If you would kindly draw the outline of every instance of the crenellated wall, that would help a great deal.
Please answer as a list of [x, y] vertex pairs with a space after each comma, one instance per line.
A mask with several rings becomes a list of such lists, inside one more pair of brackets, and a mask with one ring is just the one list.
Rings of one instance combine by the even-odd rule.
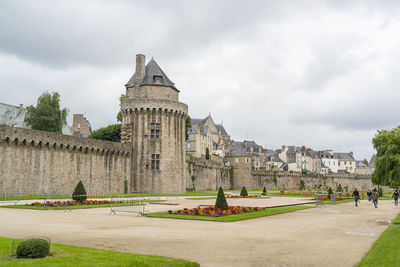
[[82, 138], [55, 133], [18, 128], [0, 125], [0, 192], [8, 191], [15, 192], [19, 191], [23, 195], [41, 195], [46, 193], [51, 194], [71, 194], [79, 180], [82, 181], [88, 193], [93, 194], [124, 193], [124, 180], [130, 180], [131, 147], [124, 144], [93, 139]]

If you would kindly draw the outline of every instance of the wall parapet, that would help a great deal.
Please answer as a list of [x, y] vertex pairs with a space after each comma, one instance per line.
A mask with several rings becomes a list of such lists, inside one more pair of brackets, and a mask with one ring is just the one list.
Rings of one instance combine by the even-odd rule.
[[276, 174], [277, 177], [283, 176], [288, 177], [294, 177], [315, 178], [343, 178], [362, 179], [366, 179], [370, 180], [371, 179], [371, 175], [346, 174], [330, 174], [326, 175], [322, 174], [310, 173], [304, 174], [295, 172], [275, 171], [271, 171], [260, 170], [256, 171], [252, 171], [251, 174], [253, 176], [273, 176]]
[[131, 155], [131, 148], [128, 144], [124, 144], [115, 142], [72, 136], [65, 135], [58, 133], [34, 130], [7, 126], [8, 125], [0, 125], [0, 141], [5, 142], [13, 142], [19, 144], [32, 145], [36, 147], [47, 146], [57, 148], [65, 148], [73, 150], [90, 151], [100, 153], [112, 153], [126, 155]]

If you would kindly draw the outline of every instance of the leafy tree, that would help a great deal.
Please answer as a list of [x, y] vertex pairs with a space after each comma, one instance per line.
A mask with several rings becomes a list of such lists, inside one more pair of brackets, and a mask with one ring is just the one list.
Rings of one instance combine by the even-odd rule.
[[208, 161], [210, 158], [209, 148], [208, 147], [206, 148], [205, 157]]
[[121, 124], [113, 124], [106, 127], [104, 127], [92, 132], [89, 136], [89, 138], [99, 139], [104, 140], [116, 142], [120, 142], [121, 140]]
[[392, 188], [396, 188], [400, 186], [400, 126], [399, 126], [391, 130], [380, 130], [375, 136], [372, 141], [373, 145], [377, 152], [375, 159], [375, 170], [372, 176], [372, 181], [374, 184], [392, 187]]
[[186, 118], [185, 125], [185, 137], [187, 141], [189, 137], [189, 136], [188, 132], [191, 127], [192, 127], [191, 118], [188, 114], [188, 117]]
[[248, 194], [247, 190], [245, 186], [243, 186], [240, 193], [240, 196], [248, 196]]
[[[122, 123], [122, 114], [120, 110], [117, 114], [117, 121], [121, 123]], [[120, 98], [119, 99], [121, 104], [124, 99], [126, 94], [121, 94]]]
[[267, 194], [266, 187], [264, 186], [263, 190], [262, 195], [266, 196]]
[[82, 203], [86, 201], [87, 200], [86, 191], [83, 185], [82, 181], [79, 181], [73, 192], [72, 197], [73, 200], [78, 201]]
[[32, 106], [32, 105], [27, 107], [27, 114], [25, 118], [25, 122], [35, 130], [40, 130], [52, 132], [62, 132], [62, 127], [66, 122], [66, 118], [68, 111], [66, 108], [60, 110], [60, 97], [59, 93], [55, 92], [51, 94], [47, 92], [45, 92], [38, 98], [36, 107]]
[[228, 205], [222, 187], [220, 187], [218, 193], [215, 206], [215, 209], [227, 210], [228, 209]]

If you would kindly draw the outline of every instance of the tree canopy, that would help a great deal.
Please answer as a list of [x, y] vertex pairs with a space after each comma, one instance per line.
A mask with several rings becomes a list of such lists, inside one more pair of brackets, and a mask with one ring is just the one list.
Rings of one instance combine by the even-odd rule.
[[187, 141], [189, 137], [189, 136], [188, 132], [191, 127], [192, 127], [191, 118], [188, 114], [188, 117], [186, 118], [185, 125], [185, 137]]
[[372, 176], [372, 182], [375, 184], [387, 186], [394, 188], [400, 187], [400, 126], [399, 126], [391, 130], [380, 130], [375, 136], [372, 141], [374, 147], [377, 152], [375, 159], [375, 170]]
[[89, 137], [90, 138], [98, 139], [116, 142], [120, 142], [121, 140], [121, 124], [111, 124], [110, 126], [104, 127], [92, 132]]
[[27, 114], [25, 118], [25, 122], [35, 130], [40, 130], [54, 132], [62, 132], [62, 127], [66, 122], [66, 118], [68, 111], [66, 108], [60, 110], [60, 97], [59, 93], [55, 92], [51, 94], [45, 91], [38, 99], [36, 107], [32, 106], [32, 105], [27, 107]]

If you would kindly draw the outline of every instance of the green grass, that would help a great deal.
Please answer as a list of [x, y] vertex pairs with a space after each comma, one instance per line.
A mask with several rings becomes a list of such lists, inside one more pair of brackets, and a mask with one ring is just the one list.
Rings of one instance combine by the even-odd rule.
[[196, 197], [198, 198], [194, 197], [192, 198], [185, 198], [188, 200], [201, 200], [212, 199], [216, 199], [216, 197]]
[[392, 221], [392, 224], [397, 224], [395, 225], [400, 224], [400, 213], [399, 213], [396, 218]]
[[89, 248], [56, 244], [51, 244], [51, 254], [53, 255], [40, 259], [18, 259], [10, 256], [11, 249], [13, 240], [6, 238], [0, 238], [0, 266], [17, 267], [70, 267], [74, 266], [78, 267], [101, 266], [105, 267], [128, 266], [180, 266], [199, 266], [199, 264], [185, 260], [166, 257], [145, 255], [141, 255], [125, 253]]
[[[118, 194], [118, 196], [127, 196], [125, 197], [134, 196], [146, 197], [169, 196], [215, 196], [217, 195], [217, 191], [213, 190], [209, 191], [198, 191], [188, 192], [184, 194], [169, 194], [149, 193], [145, 193], [123, 194]], [[55, 195], [47, 196], [40, 195], [36, 196], [7, 196], [6, 199], [0, 197], [0, 201], [21, 200], [32, 200], [55, 199], [71, 199], [71, 195]], [[100, 196], [91, 196], [87, 198], [91, 199], [106, 198], [110, 198], [114, 195], [108, 194], [110, 195]]]
[[[385, 231], [373, 245], [371, 249], [363, 258], [357, 267], [365, 267], [369, 266], [373, 267], [377, 266], [382, 267], [400, 266], [400, 252], [399, 254], [400, 247], [400, 238], [399, 240], [400, 232], [400, 225], [394, 224], [388, 227]], [[399, 214], [395, 220], [395, 221], [399, 222]]]
[[207, 221], [224, 222], [231, 222], [252, 219], [274, 215], [308, 209], [314, 207], [308, 206], [288, 206], [286, 207], [279, 207], [269, 208], [265, 210], [256, 212], [252, 212], [240, 214], [231, 215], [219, 217], [202, 216], [188, 215], [181, 215], [169, 214], [166, 212], [159, 212], [149, 213], [145, 214], [146, 217], [167, 218], [174, 219], [197, 220]]
[[[28, 205], [22, 204], [24, 205], [4, 205], [0, 206], [0, 208], [6, 208], [23, 209], [42, 210], [44, 206], [34, 206]], [[81, 205], [69, 206], [70, 209], [80, 209], [99, 208], [104, 208], [111, 207], [111, 204], [97, 204], [95, 205]], [[56, 207], [46, 207], [46, 209], [55, 210], [63, 210], [67, 207], [65, 206], [60, 206]], [[146, 200], [146, 202], [163, 202], [167, 200], [165, 200]], [[127, 205], [121, 204], [113, 204], [114, 207], [119, 206], [125, 206]]]

